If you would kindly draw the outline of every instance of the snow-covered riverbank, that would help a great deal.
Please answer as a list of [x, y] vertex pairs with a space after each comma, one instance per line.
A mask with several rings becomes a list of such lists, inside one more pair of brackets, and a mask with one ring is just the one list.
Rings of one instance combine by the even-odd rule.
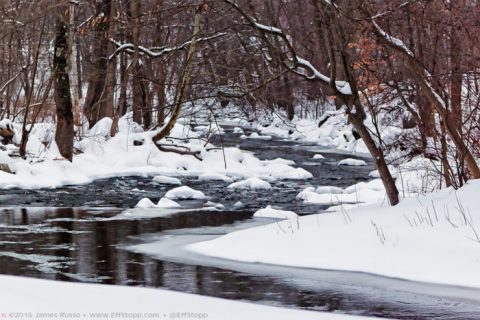
[[[111, 119], [105, 117], [90, 130], [85, 131], [83, 139], [74, 144], [80, 154], [75, 155], [71, 163], [62, 159], [52, 138], [54, 134], [53, 124], [45, 123], [37, 124], [31, 134], [27, 146], [28, 156], [26, 160], [10, 155], [17, 153], [15, 145], [8, 145], [6, 151], [0, 151], [0, 162], [8, 165], [14, 174], [0, 171], [0, 188], [22, 188], [27, 189], [52, 188], [68, 185], [89, 183], [97, 179], [121, 176], [139, 175], [141, 176], [198, 177], [203, 180], [224, 180], [235, 181], [253, 177], [270, 182], [287, 179], [308, 179], [313, 176], [303, 169], [294, 167], [294, 162], [281, 159], [262, 161], [253, 155], [236, 147], [218, 148], [206, 142], [205, 137], [189, 125], [176, 124], [169, 138], [161, 141], [164, 147], [184, 151], [198, 152], [197, 158], [191, 155], [160, 151], [151, 140], [156, 131], [145, 132], [126, 116], [119, 121], [119, 131], [114, 137], [110, 136]], [[18, 123], [14, 123], [16, 143], [19, 143], [21, 128]]]
[[93, 319], [97, 318], [110, 319], [177, 319], [207, 319], [211, 320], [238, 319], [311, 319], [368, 319], [364, 317], [357, 317], [339, 314], [304, 311], [266, 306], [242, 302], [231, 301], [157, 289], [153, 289], [103, 285], [70, 283], [5, 276], [0, 276], [0, 316], [7, 319], [14, 318], [31, 319], [38, 318], [42, 313], [46, 319]]
[[459, 190], [445, 189], [431, 194], [405, 199], [396, 207], [379, 204], [347, 209], [340, 206], [333, 212], [289, 219], [263, 226], [235, 232], [213, 240], [190, 245], [187, 249], [209, 256], [241, 261], [311, 268], [358, 271], [411, 280], [480, 288], [480, 202], [478, 198], [480, 191], [480, 181], [474, 180]]

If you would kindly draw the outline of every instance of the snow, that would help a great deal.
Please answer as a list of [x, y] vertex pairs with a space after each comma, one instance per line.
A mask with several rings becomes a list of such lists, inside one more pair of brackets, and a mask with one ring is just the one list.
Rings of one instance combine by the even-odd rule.
[[271, 140], [272, 138], [272, 136], [264, 135], [259, 135], [258, 133], [254, 132], [249, 136], [247, 137], [251, 139], [267, 140]]
[[280, 128], [278, 123], [272, 123], [271, 125], [264, 127], [257, 128], [262, 135], [267, 136], [274, 137], [282, 139], [286, 139], [290, 136], [289, 132], [288, 127], [284, 128]]
[[235, 127], [233, 130], [233, 133], [243, 134], [244, 132], [244, 130], [243, 129], [239, 127]]
[[219, 173], [206, 173], [199, 175], [198, 180], [201, 181], [222, 181], [230, 183], [233, 182], [233, 179], [223, 174]]
[[[369, 155], [368, 149], [362, 140], [354, 138], [352, 125], [347, 120], [344, 109], [334, 110], [334, 106], [326, 105], [327, 110], [321, 118], [317, 119], [313, 117], [301, 118], [296, 117], [292, 122], [287, 122], [284, 118], [277, 114], [271, 115], [266, 126], [258, 121], [253, 127], [262, 134], [285, 139], [317, 145], [326, 148], [331, 148], [352, 154]], [[385, 134], [385, 138], [389, 135], [393, 135], [395, 128], [387, 127], [381, 127], [382, 130]], [[368, 116], [365, 124], [374, 131], [374, 125]], [[319, 128], [319, 121], [325, 120], [323, 124]], [[316, 159], [321, 159], [319, 155]], [[396, 136], [391, 139], [396, 139]]]
[[160, 184], [165, 184], [180, 185], [182, 184], [180, 179], [172, 177], [164, 176], [155, 176], [152, 180]]
[[254, 217], [267, 218], [283, 219], [287, 219], [298, 218], [298, 216], [295, 212], [276, 209], [272, 208], [269, 204], [267, 207], [259, 210], [254, 213]]
[[[194, 132], [189, 125], [178, 123], [173, 128], [170, 136], [175, 139], [175, 143], [200, 153], [201, 160], [191, 156], [159, 151], [150, 138], [158, 131], [146, 132], [131, 120], [131, 113], [119, 119], [118, 126], [119, 130], [114, 137], [110, 136], [111, 119], [107, 118], [102, 119], [90, 130], [84, 128], [81, 140], [75, 142], [75, 147], [82, 152], [74, 156], [73, 162], [63, 161], [53, 140], [55, 135], [55, 125], [48, 123], [37, 123], [31, 133], [27, 147], [27, 160], [11, 157], [12, 153], [18, 152], [18, 147], [9, 144], [6, 151], [0, 151], [0, 162], [7, 163], [15, 174], [0, 171], [0, 189], [17, 187], [27, 189], [54, 188], [66, 185], [86, 184], [98, 179], [136, 175], [144, 177], [153, 177], [153, 181], [162, 184], [182, 184], [177, 177], [197, 177], [201, 180], [222, 180], [228, 183], [241, 179], [256, 177], [270, 181], [286, 179], [302, 179], [311, 175], [305, 170], [293, 167], [293, 163], [264, 161], [235, 147], [227, 147], [221, 150], [201, 139], [199, 133]], [[15, 142], [21, 138], [21, 124], [14, 122]], [[165, 139], [160, 142], [168, 145], [173, 140]], [[134, 145], [134, 141], [142, 142], [142, 145]]]
[[478, 197], [480, 190], [480, 180], [473, 180], [457, 191], [451, 188], [441, 190], [431, 194], [403, 199], [396, 207], [389, 207], [381, 203], [349, 209], [343, 205], [333, 212], [300, 217], [298, 222], [284, 221], [268, 225], [235, 232], [213, 240], [189, 245], [188, 249], [198, 253], [216, 257], [247, 262], [264, 263], [299, 267], [328, 269], [363, 272], [416, 281], [480, 288], [480, 278], [477, 273], [480, 268], [480, 201]]
[[318, 194], [330, 193], [333, 194], [341, 194], [345, 191], [343, 189], [338, 187], [332, 186], [320, 186], [315, 189], [315, 192]]
[[238, 201], [232, 206], [236, 209], [239, 209], [244, 207], [245, 206], [244, 203], [240, 202], [242, 201]]
[[312, 158], [316, 160], [326, 159], [325, 158], [322, 154], [321, 154], [315, 154]]
[[345, 166], [365, 166], [368, 164], [363, 160], [348, 158], [346, 159], [342, 159], [344, 160], [339, 161], [337, 165], [340, 166], [344, 165]]
[[204, 193], [200, 191], [195, 190], [187, 186], [182, 186], [170, 190], [165, 194], [165, 198], [173, 200], [179, 199], [180, 200], [202, 199], [206, 199], [206, 197]]
[[153, 208], [157, 206], [148, 198], [142, 198], [137, 204], [135, 207], [138, 208]]
[[[303, 200], [304, 203], [324, 205], [330, 206], [344, 204], [354, 204], [361, 205], [370, 204], [378, 202], [383, 202], [386, 198], [386, 193], [382, 181], [379, 179], [375, 179], [367, 182], [360, 182], [345, 189], [330, 186], [308, 187], [303, 190], [297, 195], [297, 199]], [[401, 191], [404, 191], [405, 195], [411, 195], [408, 191], [400, 188]]]
[[[73, 314], [72, 318], [82, 318], [86, 319], [103, 318], [162, 318], [192, 318], [216, 320], [230, 319], [234, 320], [253, 319], [313, 319], [367, 319], [347, 315], [317, 312], [289, 309], [208, 297], [159, 289], [93, 284], [86, 284], [33, 279], [8, 276], [0, 276], [0, 308], [4, 314], [26, 314], [49, 313], [49, 318], [66, 318], [66, 314]], [[56, 312], [57, 316], [51, 314]]]
[[158, 203], [157, 206], [157, 207], [162, 208], [180, 208], [181, 206], [176, 202], [170, 199], [166, 198], [161, 198]]
[[228, 188], [233, 189], [242, 189], [263, 190], [268, 190], [272, 188], [272, 186], [268, 182], [258, 178], [252, 177], [254, 178], [250, 178], [237, 182], [235, 182], [229, 185]]

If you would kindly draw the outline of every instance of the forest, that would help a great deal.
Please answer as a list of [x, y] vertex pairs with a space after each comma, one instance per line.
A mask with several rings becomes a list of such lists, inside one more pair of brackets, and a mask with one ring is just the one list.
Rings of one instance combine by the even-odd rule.
[[[116, 135], [118, 119], [130, 112], [133, 121], [147, 130], [161, 129], [153, 138], [156, 142], [166, 137], [186, 105], [196, 105], [206, 109], [233, 104], [248, 116], [251, 110], [282, 110], [291, 121], [298, 105], [313, 106], [329, 99], [339, 108], [345, 106], [345, 113], [359, 138], [364, 140], [380, 171], [392, 205], [399, 201], [384, 159], [390, 149], [401, 149], [405, 158], [421, 155], [437, 161], [446, 185], [460, 186], [470, 178], [480, 178], [480, 171], [477, 164], [479, 127], [478, 42], [478, 1], [347, 1], [336, 3], [323, 1], [275, 1], [104, 1], [2, 1], [1, 59], [0, 64], [1, 118], [22, 124], [18, 155], [26, 158], [28, 136], [36, 122], [51, 121], [57, 123], [55, 140], [63, 157], [71, 161], [74, 152], [73, 140], [82, 138], [82, 128], [91, 128], [103, 117], [113, 118], [111, 134]], [[373, 132], [363, 124], [367, 113], [375, 123], [393, 118], [405, 132], [391, 143], [384, 141], [377, 125]], [[7, 141], [12, 139], [13, 132], [4, 126], [1, 136]]]
[[[45, 208], [44, 223], [56, 227], [54, 220], [93, 221], [89, 229], [100, 243], [94, 250], [98, 261], [113, 261], [107, 271], [117, 273], [117, 251], [106, 254], [98, 248], [130, 243], [121, 250], [165, 259], [169, 248], [154, 242], [137, 247], [128, 241], [133, 238], [171, 229], [229, 226], [225, 237], [189, 242], [182, 250], [206, 257], [295, 268], [339, 270], [473, 289], [463, 294], [474, 300], [468, 307], [448, 311], [471, 320], [480, 314], [478, 295], [479, 213], [480, 135], [480, 0], [1, 0], [0, 5], [0, 201], [0, 228], [11, 228], [24, 208]], [[15, 274], [12, 259], [32, 262], [33, 245], [22, 255], [0, 236], [0, 274]], [[104, 282], [102, 267], [96, 271], [95, 281], [79, 272], [88, 254], [80, 256], [68, 272], [52, 267], [57, 275], [85, 282]], [[329, 310], [348, 314], [405, 319], [419, 315], [420, 309], [379, 314], [371, 310], [362, 312], [344, 307]], [[181, 220], [167, 226], [162, 223], [165, 216], [179, 217], [190, 210], [209, 213], [188, 222]], [[222, 318], [230, 305], [205, 301], [213, 318]], [[240, 212], [253, 216], [253, 228], [239, 231], [233, 226], [242, 220]], [[270, 314], [289, 318], [317, 316], [301, 310], [281, 315], [278, 310]], [[320, 244], [337, 238], [332, 250], [322, 245], [314, 249], [306, 239]], [[102, 220], [110, 223], [111, 238], [98, 230]], [[264, 219], [279, 219], [263, 231], [256, 228]], [[238, 316], [264, 312], [238, 307]], [[215, 290], [204, 295], [237, 300]], [[173, 289], [167, 286], [134, 280], [140, 285]], [[138, 229], [129, 223], [138, 220], [151, 223]], [[15, 286], [15, 281], [0, 277], [0, 284]], [[78, 289], [52, 287], [52, 293]], [[113, 284], [127, 284], [115, 273]], [[294, 309], [318, 310], [314, 306], [303, 308], [299, 302]], [[23, 218], [17, 223], [30, 225], [34, 220]], [[215, 210], [222, 212], [222, 219], [209, 215]], [[87, 210], [102, 210], [101, 219]], [[310, 260], [309, 255], [317, 249], [323, 252]], [[191, 300], [200, 311], [203, 301]], [[202, 290], [173, 290], [202, 294]], [[125, 234], [112, 231], [118, 228], [128, 229]], [[290, 301], [281, 301], [280, 306], [289, 308]], [[278, 293], [294, 290], [279, 286]], [[454, 276], [457, 266], [465, 272]], [[391, 257], [385, 266], [381, 257]]]

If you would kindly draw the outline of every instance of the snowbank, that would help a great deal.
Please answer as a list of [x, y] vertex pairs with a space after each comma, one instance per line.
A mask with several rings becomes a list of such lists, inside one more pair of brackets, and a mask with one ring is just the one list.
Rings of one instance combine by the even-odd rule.
[[375, 179], [368, 182], [360, 182], [345, 189], [329, 186], [320, 186], [316, 188], [312, 187], [307, 187], [297, 195], [297, 199], [303, 200], [305, 203], [325, 205], [354, 204], [361, 204], [363, 205], [386, 201], [386, 193], [382, 181], [379, 179]]
[[[271, 181], [286, 179], [307, 179], [311, 174], [300, 168], [294, 168], [292, 164], [279, 161], [263, 161], [257, 158], [253, 154], [241, 151], [239, 148], [231, 147], [220, 150], [202, 140], [200, 134], [192, 130], [190, 126], [177, 123], [170, 134], [171, 138], [160, 141], [163, 145], [175, 144], [199, 153], [200, 160], [192, 156], [160, 151], [154, 144], [151, 138], [157, 131], [144, 132], [138, 125], [131, 121], [130, 113], [118, 121], [119, 132], [113, 137], [110, 136], [111, 119], [107, 118], [101, 120], [90, 130], [85, 129], [81, 140], [75, 142], [75, 148], [82, 153], [75, 155], [72, 163], [61, 159], [54, 142], [55, 126], [48, 123], [39, 123], [35, 125], [27, 145], [28, 160], [8, 156], [19, 152], [17, 147], [9, 144], [7, 151], [0, 151], [2, 161], [9, 164], [15, 174], [0, 171], [0, 188], [11, 188], [16, 187], [30, 189], [59, 187], [64, 185], [85, 184], [97, 179], [134, 175], [155, 177], [153, 181], [163, 184], [178, 184], [174, 177], [201, 177], [200, 179], [219, 179], [229, 182], [254, 177]], [[18, 143], [21, 136], [21, 126], [17, 123], [13, 123], [15, 133], [14, 140]]]
[[265, 226], [235, 232], [213, 240], [190, 245], [187, 249], [206, 255], [248, 262], [263, 263], [303, 267], [365, 272], [411, 280], [445, 284], [480, 288], [480, 186], [480, 179], [470, 182], [460, 190], [446, 189], [428, 195], [405, 199], [396, 207], [389, 207], [378, 204], [346, 210], [342, 205], [336, 212], [301, 217], [295, 222], [288, 220]]
[[288, 309], [227, 300], [158, 289], [107, 285], [72, 283], [32, 279], [7, 276], [0, 276], [0, 308], [4, 314], [18, 314], [25, 315], [29, 313], [49, 313], [48, 319], [57, 319], [68, 318], [60, 313], [71, 314], [70, 318], [94, 319], [99, 318], [111, 318], [115, 317], [120, 319], [134, 318], [138, 319], [149, 318], [161, 319], [166, 318], [182, 318], [218, 320], [230, 319], [234, 320], [253, 319], [343, 319], [367, 319], [365, 318], [336, 314]]

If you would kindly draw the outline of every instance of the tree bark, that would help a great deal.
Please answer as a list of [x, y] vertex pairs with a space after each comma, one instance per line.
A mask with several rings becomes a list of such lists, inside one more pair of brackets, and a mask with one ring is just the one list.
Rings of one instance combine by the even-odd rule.
[[54, 74], [54, 88], [57, 119], [57, 125], [55, 139], [61, 155], [67, 160], [72, 161], [73, 153], [74, 123], [73, 119], [72, 106], [69, 77], [68, 62], [68, 30], [67, 23], [63, 20], [64, 16], [57, 17], [56, 28], [56, 35], [54, 43], [54, 56], [53, 60]]
[[394, 206], [399, 203], [399, 193], [394, 180], [387, 165], [383, 152], [372, 137], [364, 122], [365, 116], [365, 112], [363, 107], [358, 99], [353, 97], [350, 99], [344, 99], [347, 106], [350, 111], [348, 113], [348, 118], [353, 127], [358, 133], [364, 142], [371, 156], [372, 156], [381, 179], [386, 191], [387, 196], [391, 205]]
[[109, 43], [108, 38], [111, 17], [112, 5], [111, 0], [103, 0], [97, 3], [96, 14], [94, 21], [93, 32], [94, 36], [93, 45], [93, 67], [91, 71], [84, 111], [89, 123], [91, 129], [99, 120], [108, 115], [105, 91], [107, 86], [108, 54]]

